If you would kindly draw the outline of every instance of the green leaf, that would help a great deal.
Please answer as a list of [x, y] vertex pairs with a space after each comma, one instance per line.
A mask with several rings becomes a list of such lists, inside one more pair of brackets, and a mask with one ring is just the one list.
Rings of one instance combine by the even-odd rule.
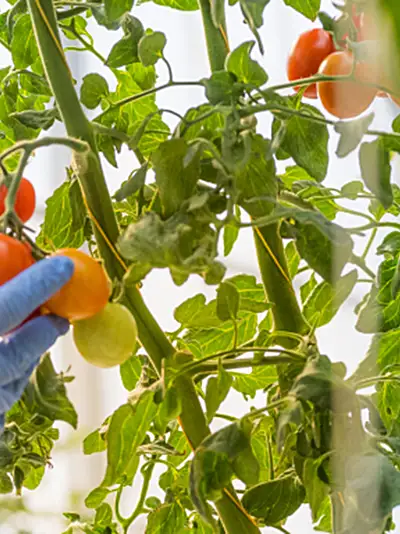
[[[146, 267], [169, 268], [176, 284], [182, 284], [191, 273], [196, 273], [204, 277], [206, 283], [219, 283], [225, 272], [224, 266], [215, 261], [216, 253], [216, 232], [208, 225], [199, 225], [194, 215], [177, 214], [164, 221], [154, 212], [149, 212], [136, 223], [131, 224], [120, 239], [119, 246], [123, 256]], [[171, 195], [168, 201], [175, 202]], [[165, 195], [174, 193], [166, 190]]]
[[321, 0], [307, 0], [305, 3], [304, 0], [284, 0], [285, 4], [291, 7], [309, 19], [313, 21], [315, 20], [318, 14], [320, 7]]
[[343, 498], [349, 505], [344, 508], [344, 520], [350, 531], [358, 533], [365, 532], [383, 532], [394, 508], [400, 504], [400, 473], [388, 458], [381, 454], [366, 454], [348, 458], [344, 471], [346, 479], [346, 483]]
[[15, 69], [24, 69], [32, 65], [38, 59], [38, 51], [32, 25], [31, 18], [27, 13], [19, 17], [16, 22], [14, 27], [12, 40], [11, 43], [11, 51]]
[[393, 231], [386, 235], [381, 243], [377, 248], [377, 255], [389, 255], [393, 257], [397, 256], [400, 251], [400, 231]]
[[152, 159], [155, 175], [164, 212], [167, 217], [180, 210], [183, 202], [192, 196], [198, 179], [199, 171], [199, 154], [195, 157], [186, 165], [185, 158], [189, 148], [187, 142], [183, 139], [172, 139], [161, 144], [157, 151], [153, 154]]
[[239, 301], [239, 309], [243, 311], [248, 311], [256, 313], [261, 313], [270, 308], [270, 304], [266, 300], [265, 290], [262, 284], [257, 283], [255, 276], [245, 274], [241, 274], [225, 280], [226, 283], [229, 283], [235, 286], [238, 292], [240, 298]]
[[217, 315], [222, 321], [235, 320], [237, 317], [239, 309], [239, 294], [235, 286], [228, 282], [223, 282], [217, 290]]
[[263, 519], [267, 525], [274, 525], [284, 520], [295, 512], [305, 500], [305, 491], [297, 477], [291, 476], [286, 476], [272, 481], [259, 484], [251, 488], [244, 493], [242, 500], [242, 505], [252, 516]]
[[318, 470], [322, 461], [309, 458], [307, 458], [304, 463], [303, 470], [303, 483], [306, 490], [307, 499], [311, 509], [313, 521], [314, 523], [318, 520], [320, 509], [329, 492], [329, 486], [324, 483], [318, 476]]
[[372, 287], [367, 299], [360, 307], [358, 311], [359, 315], [356, 327], [359, 331], [366, 333], [383, 332], [400, 327], [400, 294], [393, 294], [393, 284], [397, 284], [397, 277], [398, 273], [397, 266], [398, 262], [397, 258], [389, 258], [382, 262], [378, 270], [376, 283]]
[[333, 285], [325, 281], [315, 286], [310, 293], [304, 305], [303, 313], [310, 325], [317, 328], [329, 323], [337, 313], [340, 307], [347, 299], [354, 288], [358, 278], [357, 271], [355, 269], [350, 272], [341, 278]]
[[342, 187], [340, 191], [342, 195], [351, 200], [355, 200], [359, 194], [363, 192], [364, 190], [363, 183], [359, 181], [351, 181], [346, 184]]
[[287, 261], [289, 273], [291, 280], [296, 275], [298, 270], [301, 258], [296, 248], [294, 241], [290, 241], [285, 249], [285, 253]]
[[19, 78], [21, 89], [31, 94], [34, 94], [48, 96], [52, 96], [52, 92], [50, 87], [45, 77], [39, 75], [33, 72], [27, 71], [20, 74]]
[[[285, 119], [286, 131], [285, 135], [281, 144], [281, 148], [291, 156], [298, 165], [306, 170], [310, 176], [320, 182], [325, 178], [327, 171], [329, 158], [328, 151], [328, 142], [329, 136], [326, 124], [313, 122], [305, 118], [288, 114], [287, 119]], [[314, 107], [308, 104], [302, 104], [296, 109], [304, 114], [310, 114], [318, 118], [323, 118], [323, 115]], [[294, 108], [294, 103], [289, 98], [286, 102], [289, 108]], [[303, 4], [302, 0], [298, 0]]]
[[393, 194], [390, 182], [391, 173], [390, 158], [390, 153], [386, 150], [382, 138], [370, 143], [363, 143], [360, 148], [359, 155], [362, 178], [366, 186], [377, 198], [386, 210], [393, 204]]
[[88, 455], [96, 453], [105, 451], [107, 447], [107, 443], [104, 437], [104, 434], [100, 434], [100, 430], [96, 430], [90, 434], [84, 439], [83, 444], [83, 450], [85, 455]]
[[230, 374], [234, 379], [233, 388], [244, 395], [254, 398], [258, 390], [264, 390], [269, 385], [276, 383], [278, 379], [278, 377], [275, 366], [256, 367], [249, 373], [230, 372]]
[[37, 239], [38, 245], [43, 249], [50, 252], [63, 248], [79, 248], [84, 243], [84, 233], [83, 228], [78, 229], [74, 229], [74, 223], [72, 215], [72, 209], [69, 196], [70, 182], [66, 182], [60, 186], [46, 202], [46, 209], [44, 223], [42, 224], [40, 233]]
[[155, 32], [148, 34], [144, 35], [140, 40], [138, 46], [138, 52], [139, 58], [142, 64], [147, 67], [148, 66], [155, 65], [160, 58], [163, 57], [163, 52], [167, 41], [164, 33], [160, 32]]
[[350, 121], [340, 121], [335, 123], [335, 131], [340, 134], [339, 142], [336, 153], [339, 158], [345, 157], [357, 148], [370, 126], [374, 118], [374, 114], [370, 114]]
[[[208, 328], [192, 329], [184, 336], [184, 340], [195, 353], [199, 357], [204, 357], [233, 348], [233, 344], [235, 339], [235, 328], [231, 320], [221, 323], [217, 328]], [[239, 312], [237, 323], [237, 346], [242, 345], [254, 337], [257, 326], [257, 318], [255, 314], [247, 312]]]
[[109, 94], [109, 89], [107, 81], [100, 75], [96, 73], [90, 73], [83, 78], [83, 82], [81, 87], [80, 98], [83, 105], [89, 109], [94, 109], [99, 106], [103, 98], [107, 97]]
[[151, 1], [158, 5], [175, 9], [182, 11], [196, 11], [200, 8], [197, 0], [142, 0], [142, 3]]
[[149, 514], [145, 534], [171, 534], [179, 531], [179, 529], [185, 526], [187, 521], [184, 509], [178, 503], [172, 503], [170, 504], [164, 504]]
[[315, 277], [314, 273], [310, 276], [309, 280], [300, 287], [300, 294], [302, 303], [304, 303], [307, 299], [313, 290], [318, 284], [318, 283]]
[[129, 177], [129, 178], [122, 186], [114, 195], [114, 196], [117, 201], [121, 201], [136, 193], [138, 191], [145, 185], [146, 176], [147, 174], [148, 166], [147, 162]]
[[56, 108], [51, 109], [26, 111], [12, 113], [10, 116], [16, 119], [20, 122], [25, 126], [29, 128], [36, 129], [47, 130], [52, 127], [55, 121], [60, 119], [59, 113]]
[[274, 159], [269, 157], [270, 141], [263, 139], [261, 135], [257, 135], [252, 138], [250, 159], [246, 166], [236, 177], [236, 185], [237, 189], [240, 194], [240, 203], [247, 212], [253, 217], [262, 217], [270, 213], [273, 208], [278, 189]]
[[107, 58], [106, 63], [110, 68], [116, 68], [127, 65], [131, 63], [139, 61], [138, 45], [140, 40], [144, 34], [144, 28], [140, 20], [135, 17], [129, 15], [124, 17], [123, 26], [124, 32], [125, 34], [123, 38], [114, 44]]
[[91, 508], [95, 509], [99, 507], [103, 502], [104, 500], [109, 494], [110, 493], [108, 489], [100, 487], [98, 487], [91, 491], [85, 500], [85, 504], [87, 508]]
[[210, 423], [219, 407], [227, 396], [231, 387], [233, 380], [232, 376], [228, 372], [224, 370], [223, 366], [219, 365], [218, 373], [217, 377], [213, 377], [209, 378], [206, 389], [206, 395], [205, 397], [207, 418]]
[[78, 420], [76, 411], [68, 398], [63, 375], [55, 372], [50, 356], [47, 353], [42, 359], [39, 365], [35, 370], [26, 391], [26, 399], [24, 396], [24, 401], [30, 409], [36, 408], [42, 416], [46, 417], [52, 421], [62, 421], [66, 422], [76, 429]]
[[115, 21], [121, 18], [123, 15], [131, 10], [133, 6], [133, 0], [104, 0], [105, 11], [107, 18], [111, 21]]
[[246, 22], [257, 40], [261, 53], [265, 52], [264, 51], [261, 39], [258, 30], [263, 24], [263, 14], [264, 8], [268, 5], [270, 0], [240, 0], [241, 10], [244, 16]]
[[[249, 435], [249, 430], [246, 425], [239, 422], [235, 422], [223, 428], [217, 432], [205, 438], [196, 451], [192, 462], [190, 476], [190, 492], [193, 502], [201, 516], [212, 525], [215, 523], [207, 503], [207, 499], [216, 500], [222, 495], [222, 490], [229, 482], [234, 471], [235, 461], [244, 450], [251, 455]], [[250, 462], [257, 462], [253, 455]], [[235, 474], [239, 475], [237, 469]]]
[[225, 24], [225, 0], [211, 0], [211, 16], [215, 27], [217, 28], [220, 26]]
[[7, 472], [3, 471], [0, 471], [0, 494], [7, 494], [12, 493], [14, 488], [13, 483], [10, 476]]
[[255, 61], [250, 58], [251, 51], [254, 47], [255, 43], [254, 41], [248, 41], [240, 45], [227, 56], [226, 63], [226, 70], [234, 74], [240, 82], [254, 86], [259, 87], [266, 83], [269, 78], [263, 68]]
[[84, 227], [87, 216], [86, 208], [83, 200], [81, 187], [79, 182], [75, 177], [70, 183], [69, 194], [69, 198], [72, 214], [72, 231], [78, 231]]
[[140, 378], [142, 370], [142, 365], [140, 360], [138, 356], [134, 355], [125, 362], [120, 366], [120, 372], [122, 383], [126, 390], [130, 391], [134, 390]]
[[353, 243], [346, 231], [336, 224], [329, 222], [315, 212], [315, 216], [310, 214], [311, 216], [308, 222], [297, 222], [296, 227], [298, 231], [296, 242], [296, 246], [300, 255], [309, 265], [313, 269], [327, 281], [334, 284], [338, 279], [344, 266], [348, 261], [352, 253]]
[[225, 104], [229, 105], [234, 97], [234, 89], [235, 77], [232, 73], [225, 71], [214, 71], [210, 78], [205, 78], [201, 80], [206, 89], [206, 96], [211, 105]]
[[[224, 226], [223, 234], [224, 252], [224, 257], [228, 256], [231, 252], [239, 236], [239, 226], [236, 224], [231, 222]], [[236, 206], [236, 217], [240, 222], [240, 211]]]
[[153, 399], [153, 393], [150, 391], [146, 391], [133, 406], [128, 404], [122, 405], [112, 416], [107, 434], [107, 468], [105, 476], [101, 486], [106, 487], [125, 481], [131, 481], [135, 475], [139, 462], [139, 458], [136, 453], [136, 449], [142, 444], [143, 440], [155, 414], [156, 409]]
[[96, 511], [95, 517], [94, 521], [96, 526], [109, 526], [111, 523], [113, 514], [112, 509], [110, 505], [106, 503], [104, 503], [100, 505], [100, 506]]

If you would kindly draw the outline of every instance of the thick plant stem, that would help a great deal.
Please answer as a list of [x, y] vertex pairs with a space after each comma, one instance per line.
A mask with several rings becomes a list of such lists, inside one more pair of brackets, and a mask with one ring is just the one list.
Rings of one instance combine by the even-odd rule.
[[[115, 248], [115, 244], [118, 238], [118, 227], [97, 150], [91, 125], [87, 120], [75, 91], [72, 78], [61, 45], [52, 0], [27, 0], [40, 52], [49, 82], [69, 136], [86, 141], [92, 149], [89, 157], [76, 157], [76, 168], [93, 226], [98, 247], [106, 268], [111, 278], [121, 280], [125, 272], [125, 267]], [[134, 287], [126, 288], [125, 302], [137, 320], [140, 339], [156, 369], [161, 372], [162, 359], [172, 355], [174, 348], [146, 306], [138, 290]], [[203, 439], [210, 433], [192, 379], [183, 376], [178, 383], [182, 397], [183, 410], [180, 423], [193, 449], [197, 448]], [[241, 509], [232, 491], [224, 495], [217, 506], [222, 521], [228, 534], [256, 534], [260, 531], [254, 525], [250, 517]]]
[[282, 240], [279, 234], [279, 224], [273, 224], [265, 227], [256, 229], [254, 233], [257, 254], [262, 277], [263, 284], [269, 301], [273, 303], [272, 313], [274, 321], [274, 329], [298, 333], [299, 334], [306, 334], [309, 328], [301, 312], [290, 278]]
[[[47, 76], [69, 136], [86, 141], [91, 148], [90, 156], [75, 154], [75, 164], [85, 199], [93, 224], [96, 240], [107, 271], [111, 279], [122, 279], [125, 270], [123, 264], [118, 258], [115, 247], [119, 232], [112, 205], [97, 151], [92, 128], [82, 109], [74, 87], [72, 78], [61, 46], [52, 0], [29, 0], [28, 3], [39, 48]], [[138, 324], [140, 338], [157, 370], [161, 370], [161, 360], [173, 353], [174, 349], [147, 308], [138, 290], [132, 286], [126, 292], [126, 303], [133, 312]]]
[[224, 70], [225, 60], [229, 50], [229, 46], [227, 40], [227, 36], [225, 24], [218, 28], [214, 25], [211, 14], [211, 5], [210, 0], [198, 0], [202, 15], [205, 32], [209, 60], [212, 72], [220, 70]]

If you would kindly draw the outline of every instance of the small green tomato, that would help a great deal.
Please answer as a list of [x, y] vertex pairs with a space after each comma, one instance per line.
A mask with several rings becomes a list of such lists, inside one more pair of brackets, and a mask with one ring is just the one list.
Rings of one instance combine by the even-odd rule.
[[91, 317], [74, 323], [73, 332], [73, 336], [76, 347], [85, 360], [94, 365], [101, 368], [108, 368], [120, 365], [126, 361], [133, 353], [137, 340], [137, 326], [134, 318], [127, 308], [122, 305], [114, 303], [108, 303], [102, 311]]

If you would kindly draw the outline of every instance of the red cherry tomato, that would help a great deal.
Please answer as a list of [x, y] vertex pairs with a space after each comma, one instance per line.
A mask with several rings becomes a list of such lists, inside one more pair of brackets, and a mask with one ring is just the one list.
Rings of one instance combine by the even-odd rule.
[[[342, 21], [344, 17], [345, 23], [347, 28], [350, 28], [350, 26], [352, 24], [356, 34], [356, 39], [354, 40], [360, 41], [361, 21], [361, 15], [358, 10], [356, 5], [353, 4], [352, 8], [351, 19], [350, 23], [350, 15], [344, 15], [340, 18], [338, 22]], [[350, 37], [350, 29], [343, 34], [343, 35], [339, 37], [339, 42], [340, 46], [347, 47], [346, 39]]]
[[[355, 117], [359, 115], [369, 107], [376, 95], [377, 91], [375, 88], [352, 81], [333, 81], [331, 82], [320, 82], [317, 84], [318, 92], [322, 105], [328, 112], [337, 117], [343, 119]], [[319, 73], [331, 76], [338, 76], [351, 75], [353, 68], [353, 57], [351, 53], [346, 51], [339, 51], [328, 56], [320, 66]], [[364, 63], [357, 63], [355, 67], [355, 78], [363, 82], [371, 82], [373, 78], [373, 73], [370, 66]]]
[[[36, 203], [36, 197], [34, 188], [30, 181], [22, 177], [16, 196], [15, 203], [15, 212], [23, 223], [27, 222], [32, 216], [34, 212]], [[6, 187], [4, 184], [0, 186], [0, 216], [5, 212], [5, 200], [8, 192]]]
[[0, 285], [2, 285], [16, 276], [21, 272], [35, 263], [30, 250], [27, 245], [11, 237], [4, 234], [0, 234]]
[[[317, 73], [321, 63], [327, 56], [335, 51], [333, 40], [329, 32], [322, 29], [313, 29], [301, 34], [293, 46], [288, 59], [287, 68], [287, 75], [289, 80], [292, 81], [313, 76]], [[306, 90], [304, 95], [310, 98], [317, 98], [317, 93], [316, 84], [312, 84]], [[298, 87], [294, 88], [298, 91]]]
[[378, 18], [379, 14], [374, 12], [373, 8], [369, 8], [369, 9], [363, 12], [360, 17], [360, 29], [359, 40], [362, 41], [367, 40], [371, 40], [376, 41], [380, 39], [380, 35], [378, 22]]
[[45, 308], [52, 313], [65, 318], [72, 322], [89, 318], [100, 312], [106, 306], [110, 293], [108, 279], [103, 268], [100, 263], [88, 255], [76, 249], [61, 249], [53, 255], [60, 255], [69, 257], [74, 262], [75, 268], [74, 273], [70, 281], [58, 292], [45, 303]]

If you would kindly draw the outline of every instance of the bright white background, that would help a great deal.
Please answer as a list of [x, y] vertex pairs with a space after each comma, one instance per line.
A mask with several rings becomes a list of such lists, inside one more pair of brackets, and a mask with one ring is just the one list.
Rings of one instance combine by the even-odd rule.
[[[59, 518], [63, 511], [78, 511], [86, 494], [101, 482], [104, 472], [103, 456], [82, 457], [81, 448], [82, 438], [93, 429], [98, 427], [107, 415], [127, 399], [116, 370], [101, 371], [89, 366], [77, 355], [68, 336], [57, 344], [53, 352], [58, 370], [65, 370], [70, 364], [76, 379], [68, 389], [80, 416], [79, 431], [74, 434], [61, 423], [62, 437], [53, 459], [54, 468], [48, 472], [40, 489], [27, 496], [26, 501], [35, 517], [16, 514], [0, 527], [1, 534], [14, 534], [25, 529], [33, 534], [58, 534], [63, 530]], [[135, 9], [134, 14], [140, 18], [145, 26], [165, 32], [169, 38], [165, 53], [171, 63], [176, 80], [197, 80], [209, 74], [201, 22], [200, 13], [182, 13], [148, 3]], [[286, 79], [285, 71], [286, 59], [293, 41], [300, 32], [312, 27], [312, 23], [284, 5], [282, 0], [274, 0], [265, 10], [265, 24], [261, 31], [266, 51], [265, 56], [257, 58], [269, 74], [271, 84], [280, 83]], [[364, 355], [369, 342], [369, 337], [354, 331], [355, 317], [352, 309], [360, 300], [363, 288], [358, 286], [331, 325], [318, 330], [319, 347], [334, 360], [344, 361], [351, 372]], [[181, 288], [174, 287], [166, 273], [158, 271], [147, 277], [143, 290], [144, 298], [164, 329], [173, 330], [176, 326], [173, 317], [173, 310], [180, 302], [200, 291], [212, 297], [214, 291], [203, 284], [200, 278], [193, 277]], [[37, 229], [42, 219], [45, 200], [64, 179], [66, 166], [69, 162], [70, 153], [60, 147], [42, 151], [31, 161], [26, 175], [34, 184], [38, 193], [38, 214], [33, 223]], [[245, 229], [226, 263], [230, 275], [244, 272], [258, 274], [251, 232]], [[339, 187], [345, 182], [359, 178], [359, 168], [356, 156], [352, 155], [340, 161], [334, 155], [337, 139], [333, 134], [330, 141], [331, 159], [327, 183]], [[159, 106], [183, 112], [205, 100], [201, 88], [174, 88], [158, 94]], [[113, 87], [115, 80], [94, 55], [72, 53], [69, 57], [77, 80], [89, 72], [101, 72]], [[243, 22], [239, 7], [228, 9], [228, 26], [232, 49], [243, 41], [253, 39], [247, 27]], [[121, 165], [119, 171], [105, 164], [107, 179], [112, 193], [137, 164], [132, 153], [124, 150], [120, 159]], [[108, 32], [91, 23], [90, 27], [98, 50], [105, 56], [120, 37], [120, 32]], [[308, 508], [304, 507], [288, 521], [286, 528], [293, 534], [309, 534], [313, 532]], [[396, 106], [386, 99], [375, 102], [376, 119], [374, 126], [387, 129], [397, 112]], [[244, 412], [245, 408], [240, 395], [234, 393], [225, 403], [224, 410], [239, 415]], [[127, 490], [123, 502], [127, 516], [134, 506], [141, 485], [137, 483], [137, 489]], [[268, 135], [270, 125], [268, 117], [260, 119], [260, 131]], [[144, 533], [145, 523], [137, 521], [130, 533]], [[354, 218], [346, 216], [338, 220], [347, 226], [359, 224]], [[9, 61], [5, 51], [0, 49], [0, 67], [8, 65]], [[333, 12], [329, 0], [323, 0], [323, 10]], [[163, 66], [159, 66], [160, 83], [167, 77]], [[63, 134], [62, 126], [56, 126], [53, 133]], [[0, 0], [0, 11], [6, 9], [6, 1]], [[156, 480], [152, 487], [153, 494], [158, 493]], [[256, 399], [261, 407], [264, 399], [260, 396]], [[370, 257], [371, 266], [376, 266], [376, 259]], [[274, 528], [264, 532], [277, 532]], [[395, 532], [400, 534], [400, 525]], [[400, 513], [397, 518], [400, 524]]]

